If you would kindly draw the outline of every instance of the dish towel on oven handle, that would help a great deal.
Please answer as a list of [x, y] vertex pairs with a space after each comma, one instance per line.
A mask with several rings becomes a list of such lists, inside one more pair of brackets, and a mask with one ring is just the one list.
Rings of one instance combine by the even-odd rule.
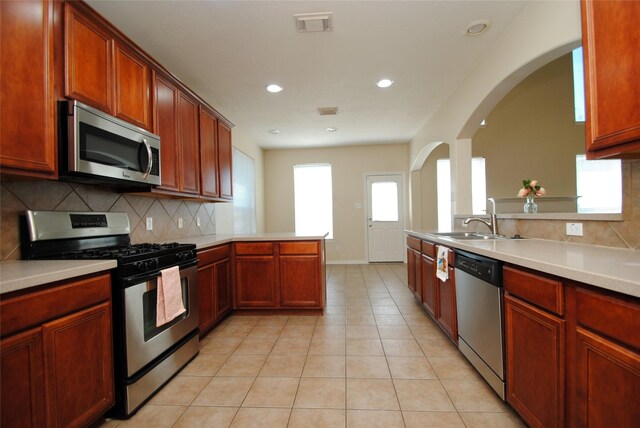
[[157, 280], [157, 307], [156, 326], [158, 327], [167, 323], [186, 311], [182, 297], [182, 289], [180, 277], [179, 266], [161, 270], [160, 275]]
[[449, 278], [448, 273], [448, 260], [449, 248], [441, 246], [437, 246], [437, 257], [436, 272], [436, 276], [441, 280], [446, 282]]

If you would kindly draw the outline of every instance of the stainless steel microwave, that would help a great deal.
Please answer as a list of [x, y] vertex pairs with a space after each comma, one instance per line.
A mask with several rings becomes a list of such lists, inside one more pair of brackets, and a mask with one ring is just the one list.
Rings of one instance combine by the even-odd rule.
[[117, 181], [121, 184], [138, 184], [157, 185], [161, 184], [160, 147], [160, 137], [140, 128], [77, 101], [66, 101], [61, 104], [60, 114], [65, 116], [60, 122], [66, 121], [66, 135], [62, 135], [61, 139], [67, 156], [61, 154], [63, 164], [61, 173], [95, 182], [112, 182]]

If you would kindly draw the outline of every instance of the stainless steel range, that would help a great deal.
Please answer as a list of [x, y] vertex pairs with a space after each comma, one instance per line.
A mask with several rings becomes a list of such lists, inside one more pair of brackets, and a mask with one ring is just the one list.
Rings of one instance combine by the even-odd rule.
[[[111, 415], [120, 418], [128, 418], [161, 387], [197, 354], [199, 349], [198, 328], [197, 263], [195, 245], [174, 243], [160, 244], [130, 244], [128, 216], [124, 213], [27, 211], [21, 220], [23, 259], [117, 259], [118, 266], [112, 273], [114, 361], [116, 403]], [[175, 266], [179, 267], [182, 296], [186, 312], [160, 327], [156, 325], [157, 282], [162, 270]]]

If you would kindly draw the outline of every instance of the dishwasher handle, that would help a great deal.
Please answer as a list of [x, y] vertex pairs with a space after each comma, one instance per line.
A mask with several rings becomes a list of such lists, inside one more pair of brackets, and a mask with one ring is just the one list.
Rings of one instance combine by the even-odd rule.
[[497, 287], [502, 287], [502, 262], [500, 261], [480, 256], [476, 254], [464, 252], [459, 250], [455, 250], [455, 268], [460, 270], [491, 284]]

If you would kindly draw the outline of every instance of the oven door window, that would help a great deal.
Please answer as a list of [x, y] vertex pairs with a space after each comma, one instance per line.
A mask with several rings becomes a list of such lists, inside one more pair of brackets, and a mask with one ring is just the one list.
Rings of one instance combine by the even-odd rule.
[[120, 168], [143, 173], [146, 171], [149, 161], [148, 153], [144, 144], [107, 131], [93, 126], [84, 122], [79, 123], [80, 141], [79, 153], [82, 160]]
[[189, 313], [189, 307], [188, 278], [181, 278], [182, 296], [184, 305], [187, 310], [182, 314], [171, 321], [162, 325], [159, 327], [156, 326], [157, 306], [157, 287], [143, 293], [143, 313], [144, 335], [144, 341], [146, 342], [188, 317]]

